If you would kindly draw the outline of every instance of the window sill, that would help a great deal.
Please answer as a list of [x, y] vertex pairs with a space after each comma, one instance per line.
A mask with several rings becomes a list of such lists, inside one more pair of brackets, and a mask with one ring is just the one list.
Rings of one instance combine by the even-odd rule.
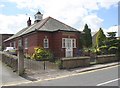
[[50, 47], [45, 47], [43, 48], [48, 49]]

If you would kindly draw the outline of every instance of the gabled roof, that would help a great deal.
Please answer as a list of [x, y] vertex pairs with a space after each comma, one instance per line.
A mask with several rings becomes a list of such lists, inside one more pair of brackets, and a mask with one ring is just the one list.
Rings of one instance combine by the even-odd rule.
[[98, 32], [98, 31], [94, 32], [91, 32], [92, 37], [96, 35]]
[[22, 30], [15, 34], [11, 37], [4, 41], [7, 41], [15, 38], [29, 33], [38, 30], [36, 31], [41, 31], [52, 32], [60, 30], [63, 31], [73, 31], [74, 32], [79, 30], [76, 30], [76, 29], [69, 26], [51, 17], [48, 17], [44, 19], [37, 23], [35, 23], [30, 26], [23, 29]]

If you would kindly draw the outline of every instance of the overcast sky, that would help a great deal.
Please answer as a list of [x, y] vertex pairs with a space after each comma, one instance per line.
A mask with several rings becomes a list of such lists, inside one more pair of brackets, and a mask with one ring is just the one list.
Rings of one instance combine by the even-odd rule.
[[27, 21], [30, 16], [32, 20], [32, 24], [34, 21], [34, 14], [39, 10], [43, 14], [43, 18], [50, 16], [63, 22], [81, 31], [82, 31], [85, 24], [87, 23], [92, 32], [94, 32], [98, 31], [101, 26], [105, 33], [108, 31], [114, 31], [118, 32], [118, 1], [120, 0], [0, 0], [0, 33], [5, 33], [9, 34], [10, 33], [15, 33], [27, 26], [26, 20]]

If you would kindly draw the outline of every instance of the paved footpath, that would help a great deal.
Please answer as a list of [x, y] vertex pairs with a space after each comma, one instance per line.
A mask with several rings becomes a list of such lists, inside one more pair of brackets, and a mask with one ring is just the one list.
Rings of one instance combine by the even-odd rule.
[[29, 73], [25, 75], [29, 78], [31, 78], [37, 80], [43, 80], [50, 79], [62, 76], [65, 76], [72, 75], [72, 74], [84, 72], [93, 70], [100, 69], [112, 66], [118, 65], [120, 63], [116, 62], [112, 62], [114, 63], [101, 64], [93, 65], [89, 67], [83, 67], [85, 68], [81, 67], [67, 70], [57, 70], [49, 71], [45, 70], [45, 71], [41, 73], [37, 72], [39, 73], [33, 71], [29, 72], [26, 73]]
[[89, 71], [97, 69], [99, 69], [112, 66], [117, 65], [118, 65], [118, 62], [103, 64], [94, 65], [90, 67], [82, 68], [78, 68], [67, 70], [53, 70], [49, 71], [45, 70], [45, 71], [40, 73], [39, 71], [38, 73], [33, 71], [29, 72], [29, 70], [23, 77], [17, 76], [19, 75], [15, 72], [13, 72], [13, 70], [9, 67], [5, 65], [7, 64], [5, 64], [0, 61], [0, 64], [2, 68], [0, 68], [0, 73], [1, 71], [0, 76], [1, 74], [0, 79], [1, 83], [0, 85], [9, 86], [17, 85], [26, 83], [30, 83], [31, 81], [44, 80], [50, 79], [62, 76], [66, 76], [71, 75], [75, 73], [86, 72], [84, 71]]
[[14, 73], [13, 70], [5, 64], [0, 61], [0, 86], [6, 85], [10, 85], [16, 83], [28, 82], [29, 81], [24, 78], [19, 76], [18, 75], [15, 71]]

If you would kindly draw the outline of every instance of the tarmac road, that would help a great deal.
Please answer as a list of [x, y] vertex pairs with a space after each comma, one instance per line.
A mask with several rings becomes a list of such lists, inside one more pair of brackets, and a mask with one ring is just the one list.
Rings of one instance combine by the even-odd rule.
[[41, 80], [34, 82], [30, 82], [32, 83], [17, 85], [20, 86], [118, 86], [118, 79], [120, 82], [120, 78], [118, 76], [118, 66], [111, 66], [113, 67], [102, 68], [104, 69], [99, 69], [91, 71], [81, 73], [77, 73], [71, 76], [65, 77], [60, 77], [56, 79], [57, 78], [53, 79], [47, 80], [41, 81]]
[[[36, 81], [31, 81], [19, 76], [18, 75], [17, 73], [13, 72], [11, 68], [7, 66], [5, 65], [7, 64], [2, 64], [1, 60], [0, 62], [0, 76], [1, 74], [0, 79], [1, 79], [0, 82], [0, 86], [118, 86], [118, 80], [120, 80], [120, 78], [118, 76], [118, 65], [114, 65], [110, 64], [112, 65], [108, 67], [106, 67], [102, 69], [91, 70], [86, 72], [84, 72], [78, 73], [81, 71], [77, 70], [75, 71], [77, 72], [70, 74], [67, 75], [67, 76], [63, 74], [62, 76], [62, 74], [57, 77], [54, 78], [40, 79]], [[95, 66], [97, 67], [98, 66], [99, 68], [99, 65]], [[105, 65], [107, 66], [107, 64]], [[104, 64], [103, 66], [105, 66]]]

